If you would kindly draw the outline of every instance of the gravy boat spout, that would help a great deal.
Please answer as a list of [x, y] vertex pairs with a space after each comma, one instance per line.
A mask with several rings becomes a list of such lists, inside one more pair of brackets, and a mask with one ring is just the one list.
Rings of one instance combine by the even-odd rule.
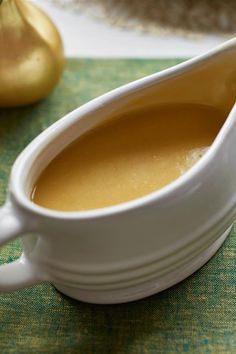
[[[24, 251], [20, 259], [10, 264], [0, 267], [0, 291], [11, 291], [44, 281], [50, 281], [62, 292], [76, 299], [96, 303], [115, 303], [135, 300], [158, 292], [184, 279], [198, 269], [213, 256], [228, 235], [236, 214], [236, 150], [234, 146], [236, 138], [236, 38], [209, 52], [171, 68], [121, 87], [95, 99], [74, 111], [54, 124], [37, 137], [19, 156], [12, 169], [8, 199], [5, 206], [0, 209], [0, 245], [20, 235], [28, 235], [23, 237]], [[51, 160], [73, 141], [94, 127], [113, 116], [149, 107], [165, 104], [183, 104], [207, 105], [221, 111], [227, 119], [210, 148], [200, 160], [182, 176], [163, 188], [138, 199], [109, 207], [81, 212], [60, 212], [40, 207], [30, 200], [32, 189], [38, 177]]]

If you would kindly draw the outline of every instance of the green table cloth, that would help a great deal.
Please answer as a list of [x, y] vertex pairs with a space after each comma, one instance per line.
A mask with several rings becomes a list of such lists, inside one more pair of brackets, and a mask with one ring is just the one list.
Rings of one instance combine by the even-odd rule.
[[[196, 273], [178, 285], [151, 297], [131, 303], [118, 305], [94, 305], [78, 302], [59, 293], [49, 284], [44, 284], [9, 294], [0, 295], [0, 353], [34, 354], [41, 353], [112, 354], [149, 354], [168, 353], [231, 354], [236, 353], [236, 233], [235, 226], [224, 245], [210, 261]], [[175, 64], [181, 60], [89, 60], [68, 59], [61, 82], [51, 95], [43, 101], [29, 107], [0, 110], [0, 204], [4, 203], [10, 169], [16, 157], [33, 138], [51, 124], [70, 111], [93, 98], [120, 85]], [[18, 257], [21, 251], [21, 241], [17, 240], [0, 250], [0, 263], [10, 262]]]

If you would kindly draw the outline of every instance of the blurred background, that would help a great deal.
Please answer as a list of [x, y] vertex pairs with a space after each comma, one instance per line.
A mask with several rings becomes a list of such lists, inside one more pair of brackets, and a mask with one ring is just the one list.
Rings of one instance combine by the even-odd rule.
[[[236, 35], [236, 0], [23, 0], [0, 0], [0, 175], [0, 206], [5, 202], [11, 168], [18, 154], [41, 132], [69, 112], [96, 97], [123, 84], [162, 70], [179, 63], [187, 58], [200, 54]], [[173, 354], [180, 353], [203, 354], [236, 354], [235, 322], [236, 316], [235, 296], [236, 270], [235, 256], [236, 244], [236, 226], [231, 235], [213, 259], [195, 274], [176, 286], [146, 299], [127, 304], [112, 306], [91, 305], [73, 300], [59, 293], [49, 284], [44, 284], [0, 297], [0, 353], [29, 354], [33, 353], [120, 354]], [[22, 248], [19, 239], [0, 250], [0, 264], [12, 262], [20, 256]], [[52, 23], [41, 12], [35, 13], [31, 1], [42, 8], [52, 19], [61, 33], [66, 57], [65, 62], [59, 35]]]
[[215, 0], [211, 1], [205, 0], [180, 0], [176, 1], [168, 0], [119, 0], [32, 0], [42, 7], [52, 18], [61, 32], [65, 46], [66, 56], [87, 57], [124, 57], [162, 58], [167, 57], [189, 57], [197, 55], [234, 36], [236, 29], [236, 0]]

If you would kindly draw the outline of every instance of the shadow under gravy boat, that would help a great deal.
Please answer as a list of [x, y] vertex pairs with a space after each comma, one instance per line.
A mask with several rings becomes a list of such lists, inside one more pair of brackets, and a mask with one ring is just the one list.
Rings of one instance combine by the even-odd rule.
[[[93, 100], [69, 114], [54, 124], [41, 134], [23, 151], [14, 164], [11, 175], [8, 197], [6, 203], [0, 210], [0, 245], [22, 235], [24, 251], [18, 260], [0, 267], [0, 292], [12, 291], [45, 281], [52, 282], [57, 289], [74, 298], [84, 301], [96, 303], [113, 303], [124, 302], [142, 298], [167, 288], [189, 276], [211, 258], [227, 237], [236, 214], [236, 121], [236, 38], [205, 54], [171, 68], [121, 87]], [[227, 119], [208, 152], [185, 174], [162, 189], [135, 200], [101, 209], [79, 212], [59, 212], [40, 207], [29, 200], [32, 187], [41, 172], [55, 156], [74, 140], [115, 113], [117, 114], [164, 103], [192, 103], [212, 106], [222, 111]]]

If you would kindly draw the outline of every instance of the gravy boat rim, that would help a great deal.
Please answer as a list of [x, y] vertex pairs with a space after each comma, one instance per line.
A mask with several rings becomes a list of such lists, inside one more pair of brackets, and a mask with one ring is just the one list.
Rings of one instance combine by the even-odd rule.
[[[12, 169], [10, 180], [10, 192], [19, 204], [25, 208], [43, 216], [60, 219], [92, 219], [110, 216], [127, 212], [140, 208], [153, 203], [160, 203], [165, 200], [171, 199], [177, 191], [178, 192], [193, 180], [193, 178], [200, 174], [211, 161], [224, 140], [225, 140], [232, 124], [236, 124], [236, 102], [234, 105], [215, 139], [203, 157], [182, 175], [163, 187], [138, 198], [121, 203], [102, 208], [92, 209], [81, 211], [59, 211], [39, 206], [30, 200], [25, 191], [21, 178], [24, 173], [24, 166], [29, 163], [33, 151], [42, 151], [53, 140], [69, 127], [79, 120], [86, 119], [87, 115], [113, 101], [115, 102], [125, 97], [125, 95], [133, 92], [159, 83], [166, 79], [173, 78], [176, 74], [183, 73], [200, 64], [200, 65], [213, 56], [226, 50], [236, 43], [236, 37], [226, 42], [202, 55], [193, 58], [157, 73], [155, 73], [127, 84], [123, 85], [92, 100], [69, 113], [50, 126], [36, 137], [22, 152], [18, 157]], [[30, 163], [30, 168], [32, 168], [34, 159]]]

